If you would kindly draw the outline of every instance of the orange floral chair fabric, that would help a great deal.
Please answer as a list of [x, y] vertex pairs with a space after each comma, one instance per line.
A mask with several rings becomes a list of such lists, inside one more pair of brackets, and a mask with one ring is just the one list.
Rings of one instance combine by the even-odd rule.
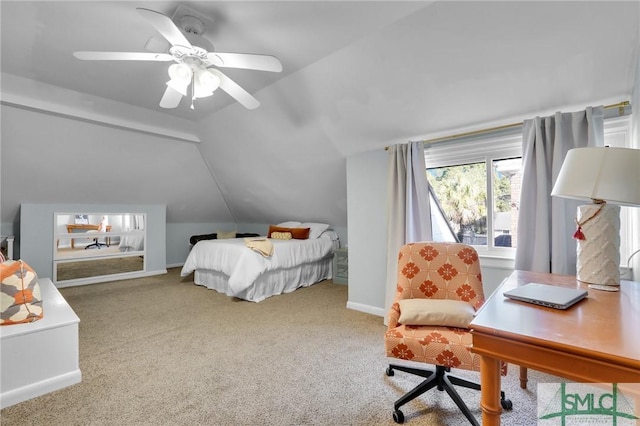
[[[480, 371], [480, 356], [471, 352], [472, 336], [469, 329], [443, 326], [400, 324], [399, 320], [401, 315], [399, 301], [403, 299], [423, 298], [432, 299], [448, 299], [467, 302], [477, 310], [485, 301], [482, 284], [482, 278], [479, 258], [475, 249], [467, 245], [459, 243], [422, 242], [407, 244], [399, 251], [397, 291], [388, 315], [388, 327], [384, 337], [386, 353], [388, 357], [431, 364], [436, 366], [439, 375], [452, 368]], [[400, 424], [403, 420], [403, 415], [397, 408], [434, 386], [425, 384], [420, 386], [396, 402], [394, 409], [394, 420]], [[393, 375], [394, 368], [429, 378], [431, 374], [426, 370], [390, 365], [386, 375]], [[459, 406], [470, 420], [474, 423], [471, 413], [460, 400]], [[463, 385], [461, 380], [453, 378], [452, 383], [468, 387], [480, 385]], [[506, 376], [507, 364], [502, 363], [502, 374]], [[507, 401], [505, 407], [511, 404]]]
[[388, 327], [385, 337], [386, 354], [390, 357], [456, 368], [479, 371], [479, 356], [468, 351], [472, 342], [471, 335], [467, 329], [438, 326], [418, 326], [399, 324], [400, 313], [399, 300], [413, 298], [450, 299], [468, 302], [477, 310], [484, 302], [484, 297], [479, 259], [476, 251], [472, 247], [458, 243], [439, 243], [431, 242], [407, 244], [400, 250], [398, 264], [398, 279], [396, 295], [388, 316]]

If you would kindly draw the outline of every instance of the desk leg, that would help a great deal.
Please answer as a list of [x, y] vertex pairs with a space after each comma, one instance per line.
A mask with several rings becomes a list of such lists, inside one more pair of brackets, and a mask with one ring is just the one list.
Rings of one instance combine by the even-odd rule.
[[526, 367], [519, 366], [519, 370], [520, 386], [523, 390], [527, 388], [528, 378], [528, 372]]
[[480, 362], [481, 382], [481, 399], [480, 403], [482, 412], [482, 426], [500, 426], [500, 416], [502, 409], [500, 403], [500, 390], [501, 386], [500, 367], [500, 361], [486, 356], [481, 356]]

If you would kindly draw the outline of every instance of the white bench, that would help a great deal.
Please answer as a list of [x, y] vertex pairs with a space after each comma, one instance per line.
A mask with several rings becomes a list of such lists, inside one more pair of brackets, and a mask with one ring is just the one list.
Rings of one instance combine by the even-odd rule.
[[18, 403], [80, 382], [78, 330], [79, 318], [65, 300], [49, 278], [38, 278], [42, 294], [44, 315], [42, 319], [31, 323], [0, 326], [0, 408], [4, 408]]

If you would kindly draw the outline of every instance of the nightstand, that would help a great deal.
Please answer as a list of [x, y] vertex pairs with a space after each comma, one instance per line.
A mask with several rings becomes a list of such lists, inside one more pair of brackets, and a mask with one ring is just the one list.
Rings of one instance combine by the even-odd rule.
[[342, 248], [335, 250], [334, 254], [333, 267], [333, 282], [339, 284], [348, 284], [348, 252], [347, 248]]

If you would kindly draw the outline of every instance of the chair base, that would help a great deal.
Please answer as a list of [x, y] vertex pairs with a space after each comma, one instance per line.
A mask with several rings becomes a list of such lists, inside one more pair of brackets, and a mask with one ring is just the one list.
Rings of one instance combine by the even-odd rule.
[[[451, 368], [437, 365], [435, 371], [427, 370], [392, 364], [390, 364], [386, 371], [387, 376], [394, 376], [394, 370], [398, 370], [419, 376], [426, 379], [394, 403], [394, 409], [393, 418], [396, 423], [404, 423], [404, 414], [398, 409], [403, 405], [418, 397], [427, 391], [435, 387], [440, 391], [446, 391], [461, 411], [472, 425], [476, 426], [480, 425], [460, 396], [453, 385], [455, 385], [477, 390], [481, 390], [481, 385], [451, 374], [447, 374]], [[505, 398], [505, 394], [501, 390], [501, 404], [504, 409], [511, 409], [512, 405], [511, 401]]]
[[102, 246], [107, 247], [109, 246], [107, 244], [99, 243], [96, 238], [94, 241], [94, 242], [84, 247], [84, 249], [95, 248], [93, 247], [100, 249]]

